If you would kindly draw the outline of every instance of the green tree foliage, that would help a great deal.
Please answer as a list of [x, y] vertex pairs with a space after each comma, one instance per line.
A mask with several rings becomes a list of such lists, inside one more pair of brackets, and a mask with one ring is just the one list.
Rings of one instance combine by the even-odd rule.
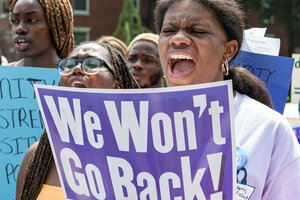
[[113, 35], [123, 41], [128, 45], [134, 37], [141, 33], [147, 32], [151, 32], [146, 28], [142, 26], [142, 21], [138, 11], [137, 10], [134, 4], [133, 0], [124, 0], [124, 1], [121, 14], [120, 14], [117, 27]]
[[279, 24], [283, 25], [286, 29], [289, 42], [289, 54], [291, 55], [294, 51], [296, 46], [300, 46], [299, 41], [296, 37], [300, 34], [300, 0], [241, 0], [241, 2], [245, 7], [246, 10], [252, 9], [261, 11], [261, 16], [262, 20], [268, 19], [275, 24]]

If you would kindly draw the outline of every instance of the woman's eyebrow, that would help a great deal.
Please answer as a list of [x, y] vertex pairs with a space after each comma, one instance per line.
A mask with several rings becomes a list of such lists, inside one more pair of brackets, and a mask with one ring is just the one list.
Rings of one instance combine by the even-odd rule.
[[202, 26], [209, 27], [207, 24], [200, 22], [193, 22], [192, 21], [191, 26], [198, 26], [198, 25]]
[[[25, 14], [28, 15], [35, 14], [36, 13], [40, 13], [40, 12], [36, 10], [32, 10], [30, 11], [26, 11]], [[12, 15], [19, 15], [19, 12], [13, 12]]]

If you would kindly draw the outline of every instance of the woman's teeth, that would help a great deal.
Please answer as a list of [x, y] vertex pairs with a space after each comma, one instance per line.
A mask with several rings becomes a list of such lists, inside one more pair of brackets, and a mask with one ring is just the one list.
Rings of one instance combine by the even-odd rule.
[[179, 55], [173, 55], [172, 54], [171, 59], [181, 59], [192, 60], [192, 58], [190, 56], [181, 54], [177, 54]]

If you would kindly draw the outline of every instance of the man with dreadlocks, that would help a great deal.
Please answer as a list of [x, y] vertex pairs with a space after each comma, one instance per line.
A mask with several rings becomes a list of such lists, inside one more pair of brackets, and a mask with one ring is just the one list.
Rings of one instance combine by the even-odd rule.
[[57, 59], [66, 57], [72, 50], [74, 46], [73, 23], [73, 16], [71, 4], [68, 0], [12, 0], [10, 11], [10, 17], [11, 17], [13, 41], [17, 55], [22, 59], [16, 62], [11, 63], [8, 65], [17, 66], [23, 66], [40, 67], [55, 68]]
[[[80, 45], [70, 54], [69, 58], [59, 60], [57, 64], [61, 76], [60, 85], [62, 86], [86, 88], [108, 88], [112, 89], [125, 88], [132, 88], [137, 87], [136, 82], [129, 72], [124, 60], [119, 51], [105, 43], [100, 44], [96, 42], [85, 42]], [[50, 147], [46, 132], [44, 132], [39, 142], [36, 143], [31, 146], [26, 153], [19, 170], [17, 181], [16, 200], [33, 200], [35, 199], [40, 200], [53, 199], [57, 200], [64, 199], [53, 157]], [[89, 67], [91, 61], [93, 64], [98, 63], [98, 67], [95, 71], [95, 68], [91, 69]], [[78, 59], [83, 61], [79, 62]]]

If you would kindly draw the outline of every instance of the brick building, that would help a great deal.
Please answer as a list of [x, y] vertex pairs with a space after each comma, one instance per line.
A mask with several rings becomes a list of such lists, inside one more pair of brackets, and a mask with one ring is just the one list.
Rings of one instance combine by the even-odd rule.
[[[103, 35], [111, 35], [114, 31], [118, 22], [118, 17], [121, 11], [123, 0], [70, 0], [73, 6], [74, 12], [74, 32], [76, 45], [77, 44], [82, 41], [89, 40], [94, 40]], [[10, 0], [0, 0], [0, 46], [4, 54], [8, 59], [10, 61], [16, 60], [10, 30], [11, 29], [8, 15], [8, 9]], [[254, 12], [253, 14], [249, 14], [248, 19], [249, 19], [248, 23], [250, 27], [268, 27], [267, 33], [269, 36], [276, 37], [281, 39], [281, 48], [280, 55], [284, 56], [288, 56], [288, 44], [287, 35], [284, 27], [272, 24], [267, 25], [263, 23], [259, 16], [259, 12]], [[140, 13], [144, 26], [154, 30], [153, 25], [152, 14], [156, 0], [134, 0], [137, 7]]]

